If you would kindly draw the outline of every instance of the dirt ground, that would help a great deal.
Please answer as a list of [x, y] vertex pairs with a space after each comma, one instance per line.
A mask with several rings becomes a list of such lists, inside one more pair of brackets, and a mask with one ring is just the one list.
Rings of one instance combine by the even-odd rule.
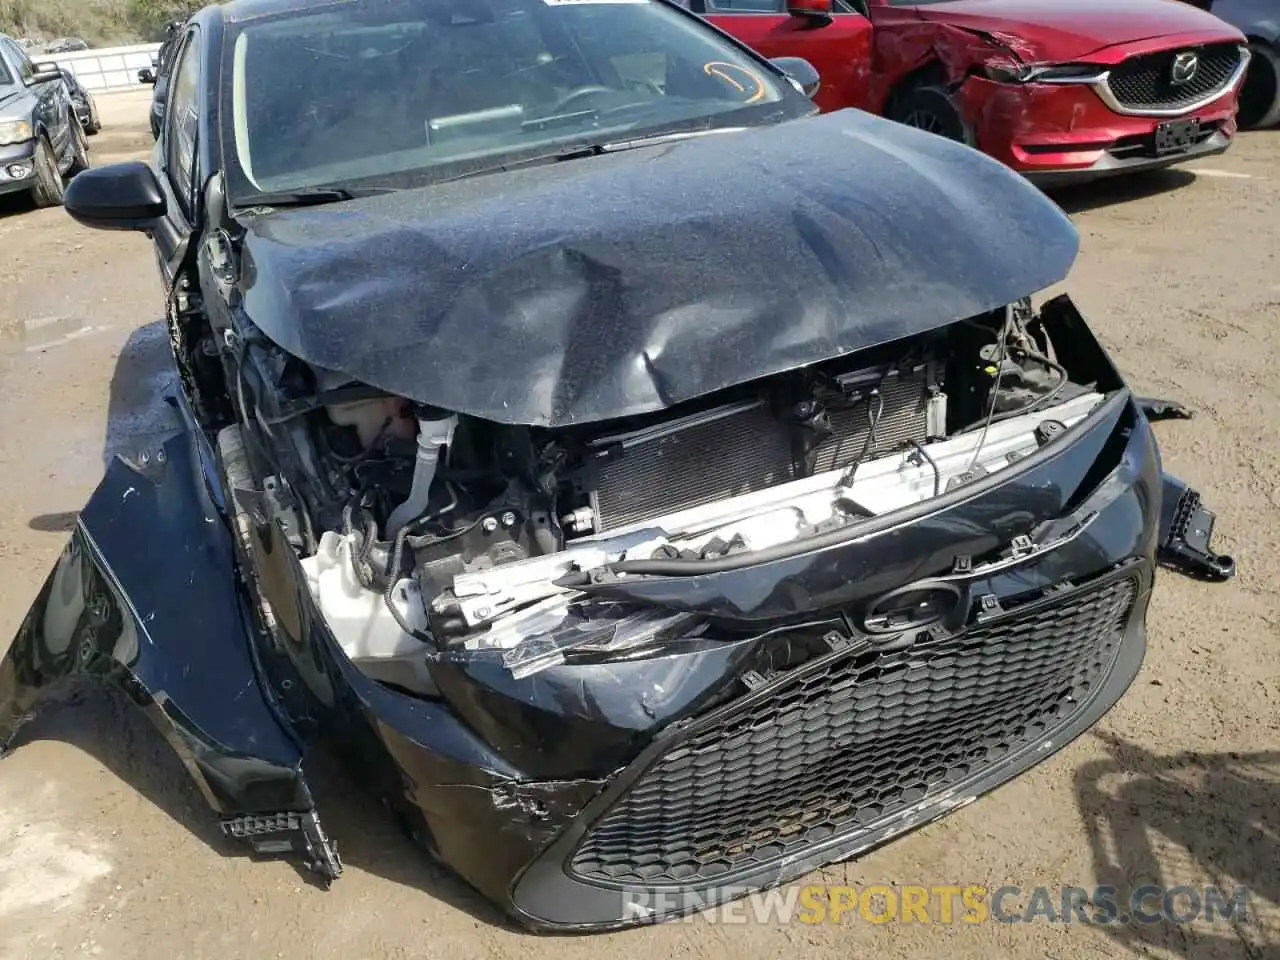
[[[425, 860], [325, 755], [308, 760], [324, 818], [349, 867], [328, 893], [308, 885], [284, 862], [253, 862], [221, 840], [194, 787], [150, 727], [114, 698], [90, 694], [78, 706], [54, 708], [27, 729], [15, 754], [0, 763], [0, 958], [219, 958], [596, 957], [606, 950], [643, 957], [969, 957], [1094, 958], [1133, 956], [1280, 958], [1280, 556], [1280, 158], [1280, 131], [1244, 135], [1226, 156], [1181, 170], [1059, 195], [1081, 229], [1084, 252], [1067, 284], [1136, 388], [1189, 403], [1197, 418], [1158, 425], [1167, 465], [1200, 489], [1219, 516], [1218, 546], [1240, 558], [1240, 576], [1227, 585], [1207, 585], [1165, 574], [1157, 581], [1146, 666], [1126, 696], [1095, 729], [1025, 776], [949, 817], [860, 860], [809, 878], [827, 884], [1080, 886], [1153, 884], [1251, 888], [1248, 915], [1237, 920], [1102, 928], [1078, 923], [871, 924], [853, 914], [841, 925], [678, 923], [605, 937], [539, 939], [513, 931], [471, 893]], [[167, 375], [155, 264], [147, 240], [80, 229], [60, 211], [31, 211], [6, 201], [0, 220], [0, 636], [12, 636], [110, 455], [164, 429], [155, 394]], [[149, 150], [145, 92], [101, 98], [106, 130], [93, 144], [96, 163]]]

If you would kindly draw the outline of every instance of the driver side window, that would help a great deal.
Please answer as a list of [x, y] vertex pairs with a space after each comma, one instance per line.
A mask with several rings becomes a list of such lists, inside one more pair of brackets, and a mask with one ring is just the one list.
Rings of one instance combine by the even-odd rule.
[[17, 72], [19, 81], [24, 84], [29, 83], [35, 72], [34, 65], [22, 48], [12, 41], [6, 39], [5, 43], [9, 54], [9, 58]]
[[194, 213], [194, 201], [198, 104], [198, 82], [200, 39], [199, 34], [193, 32], [182, 49], [173, 71], [164, 118], [165, 130], [165, 171], [177, 201], [189, 219]]

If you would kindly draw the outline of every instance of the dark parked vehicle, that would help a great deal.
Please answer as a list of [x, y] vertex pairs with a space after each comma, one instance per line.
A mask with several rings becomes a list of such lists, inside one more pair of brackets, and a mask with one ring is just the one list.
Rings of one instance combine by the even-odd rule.
[[95, 98], [79, 81], [75, 74], [68, 69], [51, 65], [39, 69], [58, 69], [67, 88], [75, 114], [86, 135], [91, 136], [97, 135], [102, 129]]
[[173, 21], [166, 27], [166, 38], [154, 57], [152, 67], [139, 70], [138, 77], [140, 83], [152, 85], [154, 89], [150, 113], [150, 127], [155, 139], [159, 140], [168, 90], [169, 78], [177, 45], [184, 35], [182, 29], [184, 23], [180, 21]]
[[89, 44], [81, 38], [62, 38], [39, 45], [38, 54], [54, 54], [85, 51], [89, 49]]
[[1242, 128], [1263, 128], [1280, 125], [1280, 3], [1275, 0], [1187, 0], [1194, 5], [1209, 11], [1246, 35], [1252, 56], [1241, 93], [1237, 121]]
[[239, 0], [198, 14], [177, 53], [156, 163], [101, 166], [71, 184], [68, 212], [89, 227], [146, 232], [159, 254], [180, 388], [170, 398], [182, 426], [164, 445], [111, 464], [0, 668], [0, 745], [45, 695], [73, 676], [99, 676], [127, 690], [182, 754], [228, 834], [264, 854], [297, 856], [328, 880], [342, 871], [301, 764], [304, 740], [325, 737], [428, 850], [525, 925], [539, 929], [600, 929], [661, 919], [796, 877], [930, 821], [1037, 763], [1097, 721], [1129, 686], [1143, 658], [1146, 616], [1157, 558], [1221, 579], [1235, 567], [1209, 550], [1214, 520], [1195, 493], [1164, 473], [1148, 416], [1066, 295], [1033, 310], [1029, 297], [1065, 277], [1079, 249], [1071, 221], [1020, 176], [964, 145], [854, 110], [815, 116], [811, 67], [766, 61], [666, 0]]
[[153, 93], [149, 116], [150, 128], [154, 139], [159, 140], [163, 120], [164, 106], [167, 95], [168, 85], [168, 73], [161, 73], [159, 57], [155, 57], [152, 67], [138, 70], [138, 82], [153, 86]]
[[22, 48], [11, 38], [0, 34], [0, 195], [28, 192], [37, 206], [46, 207], [63, 203], [64, 181], [89, 167], [87, 142], [61, 72], [56, 68], [38, 70]]

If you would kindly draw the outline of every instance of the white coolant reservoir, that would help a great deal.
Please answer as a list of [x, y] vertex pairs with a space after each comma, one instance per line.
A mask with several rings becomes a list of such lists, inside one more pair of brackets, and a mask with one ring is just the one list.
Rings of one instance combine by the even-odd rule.
[[[380, 592], [364, 587], [355, 575], [354, 555], [358, 545], [357, 539], [330, 531], [323, 534], [316, 554], [301, 561], [310, 590], [333, 635], [351, 661], [366, 675], [421, 693], [433, 693], [434, 687], [426, 668], [426, 646], [400, 626]], [[406, 578], [397, 582], [390, 599], [408, 627], [425, 633], [428, 628], [427, 617], [417, 582]]]

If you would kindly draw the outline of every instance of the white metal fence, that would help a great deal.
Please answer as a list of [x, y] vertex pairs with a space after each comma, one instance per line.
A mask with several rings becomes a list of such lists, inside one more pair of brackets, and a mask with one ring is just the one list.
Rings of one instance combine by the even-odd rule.
[[86, 89], [95, 92], [104, 92], [135, 89], [140, 87], [137, 75], [139, 70], [152, 65], [152, 57], [160, 48], [160, 44], [144, 44], [131, 46], [53, 54], [31, 55], [35, 62], [54, 62], [72, 72]]

